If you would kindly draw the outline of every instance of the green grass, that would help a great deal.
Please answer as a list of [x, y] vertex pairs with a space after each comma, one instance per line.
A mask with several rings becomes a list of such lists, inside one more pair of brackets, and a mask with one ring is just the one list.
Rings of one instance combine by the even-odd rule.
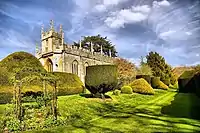
[[[110, 95], [113, 93], [107, 93], [112, 97], [112, 101], [108, 99], [104, 101], [100, 99], [92, 98], [88, 98], [82, 97], [78, 95], [67, 96], [63, 96], [58, 98], [59, 102], [59, 110], [61, 117], [68, 117], [68, 125], [49, 129], [40, 131], [28, 131], [27, 133], [31, 132], [34, 133], [49, 133], [78, 132], [82, 133], [89, 132], [113, 132], [117, 133], [128, 132], [187, 132], [196, 132], [200, 131], [200, 125], [199, 116], [198, 110], [200, 106], [200, 99], [193, 94], [184, 94], [169, 90], [168, 91], [162, 90], [156, 90], [154, 95], [144, 95], [133, 93], [132, 95], [128, 94], [122, 94], [118, 96]], [[0, 110], [2, 109], [0, 105]]]

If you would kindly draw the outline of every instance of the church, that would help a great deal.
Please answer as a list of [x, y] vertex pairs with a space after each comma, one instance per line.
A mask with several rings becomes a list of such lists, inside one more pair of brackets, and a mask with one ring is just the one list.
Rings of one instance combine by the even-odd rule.
[[61, 24], [58, 32], [54, 28], [54, 24], [52, 19], [50, 22], [50, 27], [46, 32], [42, 26], [41, 31], [41, 46], [40, 48], [36, 48], [36, 56], [48, 72], [63, 72], [72, 73], [78, 75], [82, 82], [85, 83], [86, 68], [87, 66], [98, 65], [113, 64], [113, 57], [109, 56], [103, 54], [102, 48], [101, 47], [101, 52], [94, 52], [92, 43], [89, 44], [91, 44], [91, 48], [90, 50], [82, 48], [81, 45], [81, 40], [79, 45], [79, 47], [67, 44], [64, 41], [64, 32]]

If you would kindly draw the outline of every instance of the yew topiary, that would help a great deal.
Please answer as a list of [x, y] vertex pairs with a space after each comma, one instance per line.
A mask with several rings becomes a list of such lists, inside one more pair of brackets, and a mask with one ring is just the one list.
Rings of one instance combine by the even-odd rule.
[[117, 66], [113, 65], [97, 65], [95, 66], [89, 66], [86, 68], [86, 72], [85, 83], [87, 89], [95, 96], [102, 96], [107, 92], [115, 89], [117, 85], [118, 82], [117, 77], [118, 79], [117, 70]]
[[153, 89], [145, 79], [141, 78], [142, 79], [137, 79], [128, 85], [134, 90], [132, 91], [138, 93], [143, 94], [151, 94], [149, 95], [154, 94], [154, 90]]
[[132, 94], [133, 92], [132, 88], [129, 86], [123, 86], [121, 89], [121, 93], [126, 94]]

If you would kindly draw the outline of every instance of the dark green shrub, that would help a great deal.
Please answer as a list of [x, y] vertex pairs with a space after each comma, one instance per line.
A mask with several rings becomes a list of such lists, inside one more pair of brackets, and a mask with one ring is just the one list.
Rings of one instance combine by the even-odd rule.
[[160, 89], [167, 90], [169, 87], [161, 81], [160, 81], [158, 86], [157, 89]]
[[137, 79], [130, 84], [129, 87], [130, 85], [133, 90], [133, 92], [139, 93], [142, 94], [151, 94], [149, 95], [154, 94], [154, 90], [153, 89], [145, 79], [141, 78], [142, 79]]
[[2, 104], [11, 103], [13, 96], [11, 93], [0, 93], [0, 104]]
[[80, 79], [77, 75], [70, 73], [57, 72], [53, 72], [53, 73], [58, 79], [57, 87], [58, 91], [58, 95], [65, 95], [76, 94], [83, 93], [84, 89], [84, 86]]
[[121, 89], [121, 93], [126, 94], [132, 94], [133, 92], [132, 88], [129, 86], [123, 86]]
[[196, 89], [195, 76], [196, 72], [193, 70], [189, 71], [186, 71], [180, 76], [178, 80], [179, 92], [190, 93], [194, 93]]
[[90, 66], [86, 68], [86, 75], [85, 80], [86, 88], [93, 94], [97, 94], [97, 93], [101, 94], [105, 94], [107, 92], [115, 89], [117, 85], [118, 82], [117, 77], [118, 77], [117, 72], [117, 67], [114, 65], [99, 65], [95, 66]]
[[120, 90], [114, 90], [113, 93], [113, 95], [119, 96], [121, 92]]
[[195, 76], [194, 78], [195, 82], [195, 87], [196, 85], [195, 91], [197, 96], [200, 97], [200, 72], [198, 72]]
[[152, 77], [151, 79], [152, 87], [156, 89], [162, 89], [167, 90], [168, 88], [168, 86], [161, 81], [160, 82], [160, 78], [158, 77]]
[[170, 84], [170, 79], [168, 78], [164, 79], [162, 81], [165, 85], [169, 86]]
[[158, 88], [159, 83], [160, 81], [160, 77], [151, 77], [151, 86], [154, 88]]
[[151, 86], [151, 76], [149, 75], [136, 75], [136, 79], [144, 78], [142, 79], [145, 79]]
[[134, 76], [132, 77], [122, 77], [118, 78], [118, 83], [117, 88], [120, 88], [124, 86], [125, 85], [129, 84], [135, 80], [137, 78]]
[[13, 53], [9, 55], [0, 62], [0, 67], [5, 67], [7, 71], [13, 73], [25, 67], [35, 68], [39, 69], [43, 69], [44, 70], [43, 66], [42, 65], [38, 59], [34, 56], [33, 55], [26, 52], [16, 52], [14, 53]]

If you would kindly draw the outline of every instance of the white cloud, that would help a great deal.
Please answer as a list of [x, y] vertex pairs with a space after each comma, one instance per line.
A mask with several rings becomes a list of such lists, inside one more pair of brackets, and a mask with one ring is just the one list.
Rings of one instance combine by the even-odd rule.
[[159, 38], [160, 37], [163, 39], [165, 39], [175, 33], [177, 31], [172, 30], [168, 30], [170, 31], [163, 32], [159, 34]]
[[106, 6], [102, 4], [100, 5], [96, 5], [94, 8], [95, 10], [99, 12], [103, 12], [106, 11]]
[[120, 4], [121, 3], [128, 1], [129, 0], [103, 0], [102, 4], [97, 4], [99, 5], [94, 6], [95, 11], [102, 12], [106, 11], [110, 6], [116, 6]]
[[129, 1], [127, 0], [104, 0], [103, 3], [105, 5], [117, 5], [123, 2]]
[[185, 34], [190, 36], [191, 35], [193, 34], [190, 32], [185, 32]]
[[151, 9], [148, 5], [144, 5], [140, 6], [135, 6], [137, 7], [133, 6], [132, 8], [132, 11], [145, 13], [149, 13]]
[[165, 7], [170, 6], [170, 3], [166, 0], [165, 0], [158, 2], [159, 1], [155, 1], [153, 2], [153, 6], [154, 8]]
[[147, 19], [148, 15], [149, 11], [150, 13], [150, 7], [148, 5], [144, 5], [142, 6], [138, 6], [134, 7], [134, 5], [132, 8], [128, 9], [124, 9], [117, 12], [113, 12], [111, 13], [112, 15], [108, 17], [105, 21], [106, 24], [111, 28], [123, 28], [125, 24], [135, 23], [140, 22]]

